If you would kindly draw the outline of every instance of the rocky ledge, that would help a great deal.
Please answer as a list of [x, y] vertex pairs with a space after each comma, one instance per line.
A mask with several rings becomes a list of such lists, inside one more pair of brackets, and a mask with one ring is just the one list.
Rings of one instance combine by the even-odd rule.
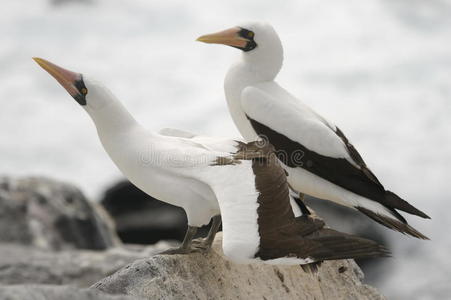
[[133, 295], [145, 299], [294, 299], [384, 299], [384, 297], [373, 288], [362, 283], [363, 273], [353, 260], [343, 260], [323, 263], [317, 273], [306, 272], [299, 266], [273, 266], [260, 264], [244, 265], [233, 264], [224, 257], [221, 250], [221, 234], [218, 234], [212, 251], [204, 254], [176, 255], [172, 256], [160, 255], [138, 260], [126, 266], [112, 275], [94, 284], [92, 288], [108, 293]]
[[221, 234], [217, 236], [213, 249], [209, 252], [186, 255], [156, 255], [170, 245], [165, 242], [150, 247], [123, 245], [118, 241], [109, 218], [93, 204], [87, 201], [80, 191], [70, 185], [51, 180], [38, 178], [15, 180], [3, 178], [0, 182], [0, 222], [2, 229], [0, 236], [0, 300], [55, 299], [83, 300], [120, 299], [134, 300], [145, 299], [297, 299], [385, 299], [376, 289], [362, 283], [363, 273], [352, 259], [323, 263], [316, 274], [306, 272], [299, 266], [272, 266], [260, 264], [244, 265], [233, 264], [224, 258], [221, 249]]

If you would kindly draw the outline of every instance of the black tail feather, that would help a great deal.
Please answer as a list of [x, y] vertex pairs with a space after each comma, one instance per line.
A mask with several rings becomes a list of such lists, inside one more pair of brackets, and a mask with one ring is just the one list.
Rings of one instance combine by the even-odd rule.
[[312, 255], [315, 259], [320, 260], [351, 259], [378, 257], [390, 257], [390, 252], [385, 247], [373, 241], [333, 230], [331, 229], [321, 229], [318, 234], [321, 235], [310, 239], [320, 243], [322, 248]]
[[[399, 221], [392, 218], [381, 215], [374, 212], [368, 209], [361, 207], [354, 207], [358, 210], [375, 221], [391, 229], [420, 239], [429, 240], [429, 238], [418, 231], [409, 225], [405, 222]], [[400, 214], [395, 211], [398, 216]], [[403, 219], [401, 215], [402, 220]]]

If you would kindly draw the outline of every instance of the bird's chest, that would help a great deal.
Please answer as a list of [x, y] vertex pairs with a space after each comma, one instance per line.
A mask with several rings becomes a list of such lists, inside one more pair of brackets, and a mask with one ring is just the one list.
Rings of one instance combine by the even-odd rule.
[[199, 186], [199, 182], [182, 175], [170, 168], [175, 164], [170, 155], [170, 151], [162, 151], [157, 144], [149, 143], [143, 143], [143, 138], [120, 141], [116, 140], [101, 141], [105, 149], [114, 163], [127, 179], [144, 192], [158, 199], [171, 204], [184, 207], [194, 201], [200, 201], [205, 197], [215, 203], [215, 198], [208, 190], [204, 192], [205, 186]]
[[255, 141], [257, 138], [257, 134], [253, 128], [244, 111], [241, 104], [241, 94], [246, 85], [235, 80], [226, 80], [225, 85], [225, 94], [228, 107], [229, 111], [234, 122], [239, 131], [246, 141]]
[[127, 135], [115, 137], [103, 136], [99, 134], [100, 139], [105, 150], [114, 163], [123, 174], [126, 177], [133, 183], [142, 189], [143, 184], [150, 185], [158, 185], [161, 179], [156, 175], [160, 172], [157, 171], [159, 159], [155, 153], [153, 143], [145, 143], [146, 137], [136, 137], [131, 135]]

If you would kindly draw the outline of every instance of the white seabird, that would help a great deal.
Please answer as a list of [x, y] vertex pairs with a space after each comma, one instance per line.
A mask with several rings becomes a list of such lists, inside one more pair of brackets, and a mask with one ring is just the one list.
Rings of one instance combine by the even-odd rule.
[[[87, 112], [94, 122], [101, 142], [109, 156], [126, 177], [141, 190], [161, 200], [184, 208], [187, 214], [189, 227], [181, 248], [171, 250], [167, 253], [188, 253], [200, 249], [192, 247], [191, 242], [197, 227], [206, 224], [221, 212], [223, 217], [223, 249], [226, 256], [237, 262], [261, 262], [279, 264], [307, 264], [323, 260], [380, 256], [388, 256], [388, 250], [372, 241], [324, 228], [321, 221], [303, 217], [295, 218], [291, 208], [287, 181], [285, 173], [268, 147], [261, 148], [255, 143], [246, 144], [235, 140], [197, 136], [183, 131], [171, 129], [163, 130], [163, 135], [143, 129], [109, 90], [101, 84], [80, 74], [66, 70], [40, 58], [34, 58], [37, 63], [54, 77]], [[219, 223], [215, 223], [201, 248], [209, 248]]]
[[[367, 166], [361, 156], [338, 127], [328, 121], [283, 88], [274, 80], [282, 67], [283, 59], [283, 50], [281, 42], [273, 27], [266, 23], [251, 23], [212, 34], [201, 36], [196, 40], [208, 43], [224, 44], [243, 50], [239, 60], [231, 66], [226, 76], [224, 85], [227, 104], [233, 120], [243, 137], [248, 141], [254, 141], [259, 138], [267, 139], [275, 148], [279, 158], [289, 174], [288, 180], [292, 188], [298, 192], [334, 202], [357, 210], [381, 224], [398, 231], [422, 239], [428, 238], [410, 226], [397, 210], [399, 210], [425, 218], [430, 217], [393, 193], [386, 190]], [[303, 211], [308, 211], [304, 204]]]

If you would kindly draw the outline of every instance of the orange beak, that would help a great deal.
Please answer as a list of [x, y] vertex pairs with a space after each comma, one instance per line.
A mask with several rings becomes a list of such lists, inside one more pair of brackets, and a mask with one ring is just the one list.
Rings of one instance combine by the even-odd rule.
[[33, 61], [34, 60], [45, 70], [59, 82], [67, 91], [73, 98], [77, 97], [80, 93], [75, 86], [76, 82], [81, 79], [82, 75], [65, 69], [58, 66], [48, 61], [41, 58], [33, 57]]
[[197, 38], [197, 41], [207, 43], [222, 44], [234, 47], [242, 48], [246, 47], [248, 40], [238, 35], [241, 29], [238, 27], [234, 27], [229, 29], [215, 33], [211, 34], [204, 35]]

